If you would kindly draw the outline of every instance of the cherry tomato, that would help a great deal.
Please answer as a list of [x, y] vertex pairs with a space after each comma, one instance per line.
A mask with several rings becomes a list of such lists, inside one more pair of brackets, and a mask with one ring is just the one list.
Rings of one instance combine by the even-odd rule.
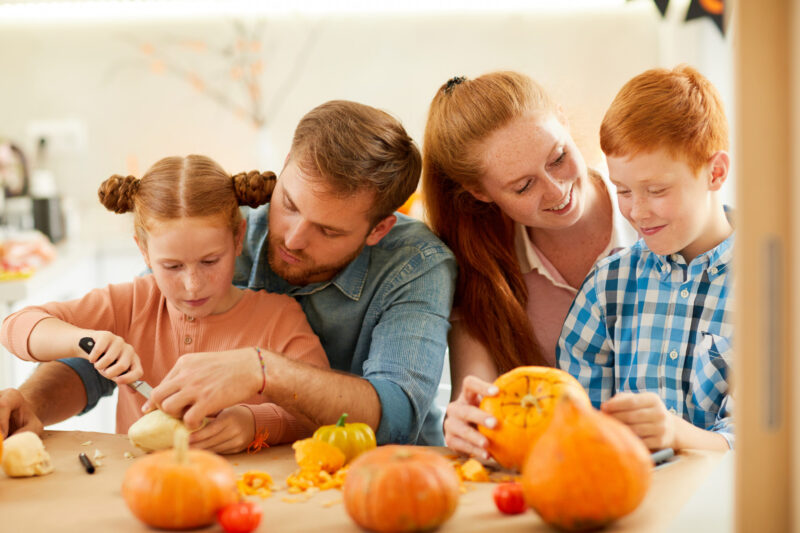
[[249, 533], [257, 528], [262, 518], [262, 509], [255, 503], [248, 501], [227, 505], [217, 512], [217, 518], [220, 524], [226, 533]]
[[499, 511], [505, 514], [519, 514], [527, 511], [527, 506], [525, 502], [521, 485], [517, 482], [505, 482], [497, 485], [493, 491], [493, 497], [495, 504]]

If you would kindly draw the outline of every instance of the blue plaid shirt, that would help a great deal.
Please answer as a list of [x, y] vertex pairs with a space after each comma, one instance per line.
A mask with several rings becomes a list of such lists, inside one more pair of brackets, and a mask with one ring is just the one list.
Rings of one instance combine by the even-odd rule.
[[599, 262], [584, 282], [569, 311], [562, 330], [557, 349], [557, 365], [577, 378], [586, 389], [594, 406], [598, 407], [619, 391], [653, 392], [659, 395], [668, 410], [698, 427], [721, 434], [733, 449], [733, 399], [729, 392], [729, 369], [732, 364], [733, 304], [731, 272], [734, 236], [732, 235], [715, 248], [696, 257], [688, 266], [681, 255], [660, 256], [650, 251], [643, 240], [626, 249]]

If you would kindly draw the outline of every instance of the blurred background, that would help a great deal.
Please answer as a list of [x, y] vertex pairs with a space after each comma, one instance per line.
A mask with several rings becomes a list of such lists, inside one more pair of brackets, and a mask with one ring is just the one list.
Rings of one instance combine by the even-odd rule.
[[[212, 157], [231, 173], [254, 169], [280, 171], [297, 121], [314, 106], [331, 99], [350, 99], [382, 108], [400, 119], [413, 137], [421, 142], [429, 102], [440, 86], [453, 75], [473, 77], [492, 70], [511, 69], [525, 72], [543, 84], [563, 107], [573, 132], [589, 164], [605, 171], [597, 137], [603, 113], [624, 81], [648, 68], [690, 63], [715, 83], [725, 101], [734, 140], [732, 34], [721, 32], [720, 17], [691, 15], [723, 5], [721, 0], [504, 0], [461, 2], [411, 1], [214, 1], [208, 0], [0, 1], [0, 240], [6, 274], [0, 276], [0, 317], [24, 305], [77, 297], [94, 287], [130, 279], [144, 268], [133, 242], [131, 218], [106, 211], [95, 197], [98, 185], [113, 173], [139, 176], [153, 163], [164, 156], [200, 153]], [[56, 427], [113, 431], [113, 402], [104, 401], [93, 413]], [[0, 365], [0, 388], [19, 385], [34, 367], [5, 354]], [[730, 204], [735, 194], [735, 168], [724, 193]], [[448, 373], [446, 368], [440, 402], [446, 404]], [[38, 229], [47, 239], [30, 237]]]

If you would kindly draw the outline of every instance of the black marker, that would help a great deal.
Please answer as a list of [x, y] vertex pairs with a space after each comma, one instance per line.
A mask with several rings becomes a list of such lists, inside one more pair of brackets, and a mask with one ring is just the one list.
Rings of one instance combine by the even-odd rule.
[[87, 472], [87, 473], [92, 474], [95, 472], [95, 467], [91, 461], [85, 453], [79, 453], [79, 459], [82, 464]]
[[652, 453], [651, 458], [655, 466], [659, 466], [667, 463], [675, 455], [673, 448], [665, 448]]

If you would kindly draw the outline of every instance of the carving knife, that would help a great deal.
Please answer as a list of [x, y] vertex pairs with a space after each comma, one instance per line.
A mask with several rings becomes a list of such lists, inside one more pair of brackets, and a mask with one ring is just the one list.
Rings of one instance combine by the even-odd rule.
[[[138, 380], [128, 384], [133, 389], [138, 392], [146, 398], [149, 399], [152, 391], [152, 387], [149, 384], [142, 380]], [[92, 352], [95, 342], [91, 337], [84, 337], [79, 341], [79, 345], [82, 350], [88, 354]]]

